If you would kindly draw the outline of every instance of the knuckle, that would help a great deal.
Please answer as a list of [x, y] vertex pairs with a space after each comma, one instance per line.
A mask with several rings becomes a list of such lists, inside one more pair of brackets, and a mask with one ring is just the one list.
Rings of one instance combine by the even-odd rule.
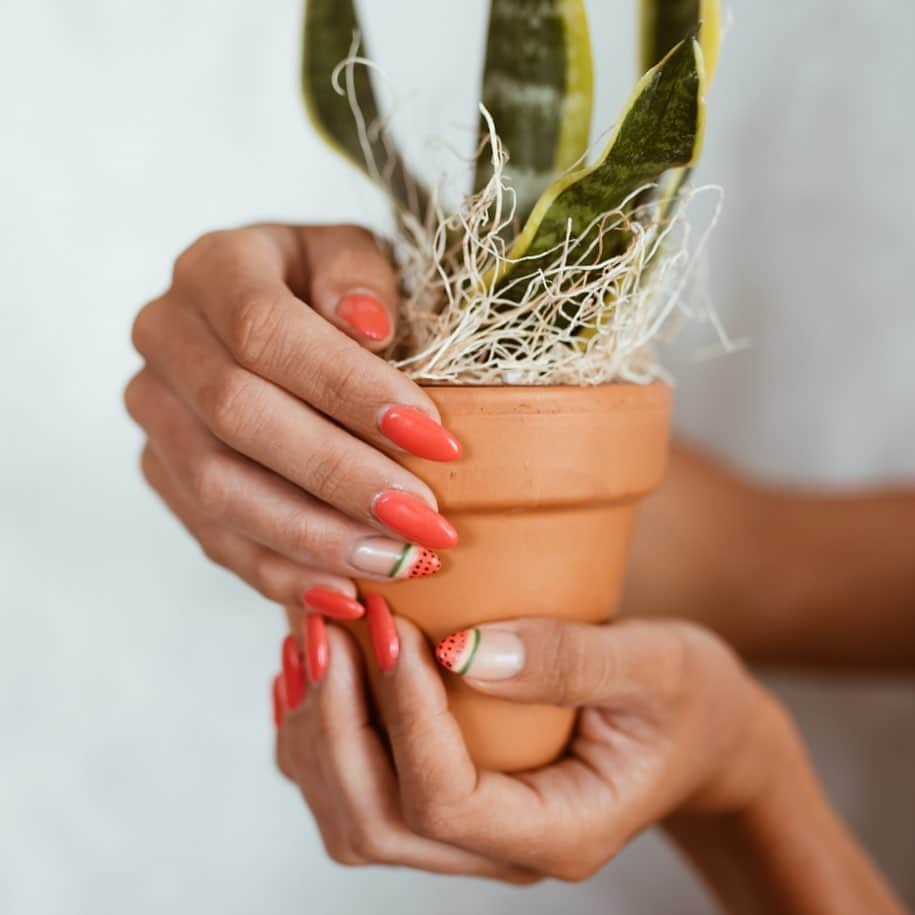
[[232, 244], [232, 240], [237, 230], [215, 230], [203, 234], [188, 246], [176, 259], [173, 270], [173, 283], [179, 284], [189, 277], [194, 276], [213, 255], [223, 251]]
[[155, 299], [142, 307], [133, 322], [131, 329], [131, 342], [134, 348], [140, 355], [147, 357], [154, 347], [157, 337], [155, 330], [163, 305], [163, 299]]
[[192, 495], [200, 510], [209, 517], [219, 517], [225, 512], [229, 491], [226, 475], [225, 462], [217, 454], [209, 453], [203, 455], [191, 463], [189, 474], [189, 487]]
[[314, 452], [305, 460], [305, 475], [310, 483], [309, 488], [324, 501], [332, 503], [336, 500], [337, 496], [349, 489], [349, 469], [350, 463], [344, 454], [332, 449], [323, 448]]
[[142, 383], [141, 377], [143, 373], [142, 371], [133, 376], [125, 388], [123, 396], [123, 401], [125, 409], [129, 417], [139, 424], [141, 424], [140, 417], [140, 409], [141, 401], [140, 390]]
[[325, 411], [334, 417], [353, 412], [354, 408], [375, 401], [378, 395], [378, 384], [371, 379], [372, 370], [363, 359], [361, 352], [355, 352], [344, 356], [338, 363], [327, 362], [328, 371], [321, 373], [323, 377], [316, 379], [322, 404]]
[[147, 443], [142, 450], [139, 461], [141, 474], [148, 485], [158, 492], [157, 481], [154, 467], [155, 463], [155, 457], [150, 446]]
[[202, 412], [211, 431], [223, 441], [233, 442], [246, 431], [248, 420], [247, 399], [250, 392], [249, 382], [241, 371], [226, 371], [201, 388], [199, 398]]
[[580, 675], [580, 649], [575, 640], [571, 638], [568, 629], [556, 620], [547, 624], [552, 631], [548, 632], [546, 644], [555, 646], [550, 655], [551, 659], [543, 673], [547, 695], [554, 696], [557, 704], [564, 705], [573, 700], [576, 693], [576, 681]]
[[328, 561], [336, 557], [341, 551], [341, 546], [330, 532], [320, 526], [306, 520], [295, 525], [289, 534], [289, 542], [292, 554], [300, 559], [312, 562], [320, 560]]
[[373, 824], [365, 823], [360, 823], [355, 825], [349, 840], [349, 846], [354, 855], [363, 861], [377, 863], [387, 863], [390, 857], [391, 850], [382, 830]]
[[227, 558], [225, 550], [220, 538], [201, 534], [198, 540], [201, 550], [206, 558], [213, 563], [223, 567], [227, 567]]
[[406, 823], [416, 833], [430, 839], [445, 841], [455, 836], [456, 832], [455, 825], [456, 821], [443, 806], [429, 799], [418, 799], [412, 802], [405, 804], [402, 812]]
[[231, 311], [228, 329], [229, 338], [227, 342], [231, 351], [242, 366], [252, 369], [260, 365], [265, 355], [278, 337], [280, 309], [271, 301], [269, 296], [254, 291], [246, 291], [240, 294]]
[[323, 840], [325, 851], [329, 858], [339, 865], [350, 867], [360, 866], [365, 863], [356, 852], [348, 843], [336, 838]]
[[282, 589], [278, 580], [276, 565], [272, 556], [267, 550], [261, 550], [255, 558], [252, 564], [252, 586], [261, 594], [271, 600], [278, 599]]

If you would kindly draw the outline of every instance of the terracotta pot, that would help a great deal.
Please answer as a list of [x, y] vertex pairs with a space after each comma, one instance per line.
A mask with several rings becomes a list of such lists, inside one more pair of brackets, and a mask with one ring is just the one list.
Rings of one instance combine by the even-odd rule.
[[[441, 552], [442, 570], [433, 577], [389, 583], [359, 582], [361, 590], [384, 593], [394, 611], [416, 622], [434, 644], [449, 633], [477, 624], [523, 616], [559, 617], [594, 622], [606, 622], [618, 600], [632, 523], [638, 501], [660, 482], [666, 464], [671, 396], [666, 384], [617, 384], [589, 387], [431, 387], [426, 389], [441, 411], [444, 424], [461, 440], [465, 455], [455, 463], [440, 464], [404, 456], [399, 461], [428, 483], [438, 498], [440, 510], [457, 528], [461, 542], [456, 549]], [[512, 703], [475, 693], [453, 675], [445, 674], [451, 708], [462, 728], [473, 758], [481, 768], [512, 772], [544, 765], [560, 755], [574, 726], [574, 710]]]

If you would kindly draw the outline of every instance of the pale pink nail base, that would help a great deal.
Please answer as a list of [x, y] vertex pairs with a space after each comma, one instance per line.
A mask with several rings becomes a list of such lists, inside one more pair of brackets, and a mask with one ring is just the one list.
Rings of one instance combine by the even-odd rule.
[[425, 577], [435, 574], [441, 568], [441, 561], [436, 553], [418, 545], [381, 537], [364, 539], [356, 546], [351, 558], [352, 565], [364, 572], [396, 580]]
[[484, 681], [496, 681], [509, 679], [520, 673], [524, 666], [525, 658], [524, 644], [516, 634], [508, 630], [488, 627], [477, 627], [452, 634], [441, 641], [436, 649], [436, 658], [445, 669], [460, 675]]

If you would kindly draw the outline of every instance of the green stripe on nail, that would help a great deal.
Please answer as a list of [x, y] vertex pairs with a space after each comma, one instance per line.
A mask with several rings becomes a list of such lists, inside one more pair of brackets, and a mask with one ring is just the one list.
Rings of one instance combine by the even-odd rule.
[[389, 578], [395, 578], [401, 571], [412, 546], [411, 544], [405, 544], [393, 566], [389, 574]]
[[461, 665], [455, 672], [461, 675], [466, 674], [472, 664], [480, 643], [481, 637], [478, 629], [474, 628], [470, 632], [471, 641], [466, 650], [465, 659]]

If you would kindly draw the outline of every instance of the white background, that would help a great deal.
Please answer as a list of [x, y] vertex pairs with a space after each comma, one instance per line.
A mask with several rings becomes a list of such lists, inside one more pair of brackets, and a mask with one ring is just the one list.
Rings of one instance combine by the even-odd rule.
[[[500, 913], [706, 912], [704, 896], [657, 837], [645, 837], [588, 885], [522, 891], [400, 872], [348, 871], [327, 863], [306, 810], [272, 768], [267, 683], [276, 667], [281, 615], [204, 559], [140, 483], [136, 465], [140, 439], [123, 414], [119, 392], [138, 363], [127, 342], [133, 312], [165, 286], [174, 255], [203, 230], [260, 219], [351, 220], [385, 226], [380, 195], [310, 137], [295, 91], [300, 0], [81, 0], [0, 0], [0, 839], [0, 910], [9, 915], [299, 912]], [[782, 479], [838, 483], [910, 478], [915, 466], [915, 310], [911, 286], [914, 196], [911, 164], [914, 6], [904, 1], [767, 4], [738, 0], [715, 91], [703, 178], [726, 187], [727, 207], [712, 246], [713, 292], [733, 334], [753, 337], [753, 350], [700, 365], [676, 358], [680, 428], [751, 471]], [[794, 679], [777, 683], [804, 727], [831, 794], [910, 901], [915, 903], [915, 740], [912, 684]], [[372, 46], [413, 126], [410, 153], [431, 172], [451, 155], [428, 137], [443, 136], [467, 153], [472, 142], [485, 10], [484, 0], [366, 0], [362, 5]], [[628, 0], [592, 0], [600, 128], [608, 125], [631, 84], [633, 19]]]

